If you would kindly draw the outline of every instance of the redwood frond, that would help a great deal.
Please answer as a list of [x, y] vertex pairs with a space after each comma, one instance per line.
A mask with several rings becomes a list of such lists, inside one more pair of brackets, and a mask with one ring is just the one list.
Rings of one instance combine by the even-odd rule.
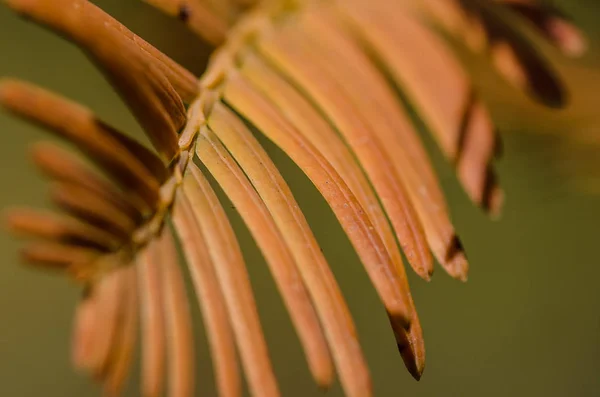
[[[240, 79], [233, 75], [227, 85], [224, 98], [256, 126], [259, 130], [291, 156], [293, 161], [305, 172], [326, 199], [351, 240], [358, 244], [368, 245], [372, 243], [368, 236], [378, 239], [370, 233], [369, 224], [356, 200], [340, 177], [331, 166], [310, 144], [306, 145], [295, 130], [277, 112], [270, 103], [263, 98]], [[354, 329], [340, 329], [339, 324], [351, 324], [347, 310], [339, 312], [340, 308], [330, 307], [326, 317], [321, 314], [321, 320], [328, 335], [336, 365], [347, 391], [351, 395], [365, 393], [370, 393], [370, 380], [366, 369], [358, 358], [362, 357], [354, 344]], [[329, 270], [325, 268], [319, 269], [319, 277], [315, 278], [314, 269], [306, 268], [312, 272], [302, 273], [309, 290], [325, 280], [330, 292], [326, 296], [321, 295], [324, 291], [313, 291], [313, 300], [329, 305], [343, 301], [337, 289], [331, 290], [335, 284]], [[334, 314], [337, 318], [335, 323], [325, 324]], [[404, 309], [398, 317], [406, 320], [407, 313]], [[292, 236], [293, 229], [286, 229], [285, 235]], [[334, 349], [344, 347], [339, 352]], [[350, 362], [347, 357], [354, 357]], [[330, 295], [334, 290], [336, 295]], [[401, 307], [398, 302], [396, 307]], [[362, 248], [356, 249], [361, 252]]]
[[[222, 105], [216, 104], [212, 110], [208, 125], [213, 129], [242, 167], [266, 202], [280, 205], [282, 201], [269, 197], [269, 193], [279, 190], [288, 203], [287, 207], [290, 209], [297, 208], [292, 195], [273, 163], [247, 128], [229, 111]], [[373, 264], [377, 264], [378, 270], [371, 273], [378, 290], [387, 309], [393, 314], [407, 318], [405, 297], [395, 281], [395, 272], [388, 264], [390, 260], [383, 255], [378, 255], [382, 250], [377, 241], [370, 236], [366, 241], [371, 243], [371, 245], [364, 244], [357, 249], [362, 256], [368, 270], [372, 269]], [[241, 101], [238, 95], [236, 105], [240, 112], [244, 113], [248, 106]], [[238, 82], [238, 93], [244, 89]], [[265, 190], [265, 182], [269, 188]], [[309, 231], [307, 227], [305, 234]], [[377, 277], [382, 274], [381, 278]]]
[[569, 56], [576, 57], [581, 55], [587, 50], [587, 40], [582, 31], [559, 10], [554, 6], [538, 0], [497, 0], [497, 2], [503, 4], [526, 20], [540, 33], [564, 53]]
[[57, 145], [50, 143], [42, 142], [33, 145], [31, 149], [31, 156], [33, 161], [43, 174], [49, 178], [56, 181], [80, 187], [87, 190], [117, 208], [129, 217], [136, 221], [140, 221], [143, 218], [142, 209], [135, 205], [130, 198], [110, 182], [100, 176], [70, 151], [62, 149]]
[[419, 273], [431, 274], [433, 265], [422, 227], [393, 166], [381, 143], [373, 139], [369, 120], [362, 117], [346, 87], [340, 83], [330, 69], [323, 69], [324, 63], [316, 63], [308, 58], [312, 50], [301, 42], [301, 38], [291, 35], [280, 34], [260, 41], [260, 51], [285, 73], [295, 79], [298, 85], [309, 91], [312, 97], [333, 121], [361, 162], [380, 198], [389, 217], [409, 262]]
[[[518, 69], [524, 76], [524, 81], [515, 78], [509, 73], [503, 73], [506, 78], [514, 84], [527, 90], [537, 99], [548, 106], [557, 107], [564, 107], [568, 101], [565, 87], [557, 73], [552, 67], [548, 59], [543, 56], [528, 39], [514, 30], [508, 21], [499, 15], [500, 11], [488, 4], [474, 3], [472, 7], [467, 7], [468, 11], [473, 13], [477, 17], [481, 19], [487, 34], [490, 48], [493, 53], [495, 45], [508, 47], [511, 51], [504, 51], [511, 57], [505, 61], [514, 63], [513, 69]], [[506, 69], [499, 69], [502, 73]]]
[[478, 203], [487, 211], [494, 216], [500, 216], [504, 198], [503, 190], [498, 186], [496, 173], [490, 165], [496, 154], [497, 148], [497, 138], [486, 107], [480, 102], [472, 103], [465, 117], [465, 125], [459, 155], [456, 163], [457, 175], [472, 201]]
[[144, 166], [159, 183], [164, 183], [170, 175], [170, 171], [157, 154], [136, 140], [107, 125], [104, 125], [104, 132], [118, 142], [134, 157], [141, 162]]
[[[261, 91], [263, 95], [268, 95], [279, 110], [308, 141], [305, 146], [312, 145], [327, 159], [347, 184], [349, 188], [359, 201], [381, 237], [401, 279], [402, 290], [409, 291], [408, 283], [401, 254], [398, 248], [395, 236], [380, 204], [364, 173], [351, 153], [328, 123], [310, 103], [288, 83], [256, 55], [249, 54], [245, 57], [241, 72], [251, 84]], [[407, 367], [411, 368], [411, 373], [419, 379], [424, 367], [424, 349], [417, 312], [409, 295], [410, 310], [412, 314], [410, 322], [410, 332], [415, 337], [412, 344], [406, 344], [406, 330], [404, 325], [390, 315], [390, 320], [394, 325], [394, 330], [400, 346], [415, 350], [411, 353], [404, 355]]]
[[139, 306], [136, 274], [136, 270], [133, 266], [124, 270], [123, 279], [123, 294], [118, 321], [118, 328], [114, 347], [111, 350], [109, 360], [103, 380], [104, 395], [108, 397], [115, 397], [120, 395], [131, 369], [137, 339], [138, 325], [138, 314]]
[[491, 2], [460, 0], [445, 0], [445, 6], [454, 9], [451, 14], [440, 12], [435, 1], [423, 0], [423, 4], [429, 15], [442, 24], [449, 32], [466, 41], [474, 51], [487, 54], [499, 72], [514, 85], [527, 91], [537, 100], [548, 106], [555, 107], [564, 107], [568, 100], [565, 86], [550, 62], [536, 47], [515, 25], [507, 11], [511, 10], [530, 22], [547, 40], [553, 43], [567, 55], [575, 56], [585, 50], [586, 40], [582, 33], [566, 20], [566, 17], [553, 6], [534, 0], [498, 0]]
[[93, 351], [95, 347], [97, 324], [101, 319], [98, 315], [97, 305], [97, 300], [90, 292], [89, 296], [83, 298], [83, 300], [77, 304], [73, 320], [73, 327], [71, 345], [71, 361], [73, 366], [77, 369], [85, 369], [91, 367], [93, 362]]
[[[324, 387], [328, 387], [333, 381], [332, 365], [328, 353], [328, 348], [321, 331], [318, 319], [315, 314], [313, 304], [310, 300], [291, 253], [286, 243], [268, 211], [266, 206], [245, 176], [242, 170], [235, 167], [229, 156], [224, 163], [232, 166], [228, 170], [225, 165], [211, 161], [210, 152], [203, 150], [203, 146], [199, 142], [197, 149], [200, 158], [228, 196], [246, 224], [266, 259], [304, 348], [311, 371], [316, 381]], [[198, 169], [192, 163], [189, 170], [197, 182], [207, 188], [206, 182]], [[211, 138], [215, 140], [214, 146], [224, 158], [227, 154], [213, 135], [207, 132], [205, 138], [208, 142]], [[190, 190], [195, 185], [190, 181]]]
[[[308, 345], [302, 334], [315, 334], [318, 328], [302, 293], [302, 280], [299, 280], [293, 265], [289, 261], [277, 263], [273, 257], [273, 241], [282, 246], [281, 237], [293, 256], [301, 276], [314, 304], [330, 344], [334, 358], [343, 351], [348, 352], [352, 339], [345, 335], [354, 335], [354, 327], [348, 320], [348, 310], [335, 281], [304, 218], [299, 212], [292, 195], [280, 176], [274, 175], [272, 165], [270, 171], [263, 168], [270, 164], [265, 157], [256, 159], [257, 152], [239, 148], [240, 142], [231, 126], [218, 120], [218, 117], [211, 115], [210, 124], [228, 144], [228, 148], [240, 163], [244, 170], [238, 168], [234, 159], [211, 131], [205, 130], [198, 141], [196, 149], [198, 156], [228, 195], [240, 212], [268, 260], [272, 271], [287, 305], [295, 305], [302, 301], [302, 313], [295, 309], [292, 319], [296, 324], [302, 318], [311, 320], [298, 329], [305, 345], [305, 350], [314, 376], [324, 386], [328, 385], [332, 378], [329, 361], [325, 351], [315, 351], [313, 346]], [[286, 272], [292, 278], [294, 287], [285, 286], [291, 281], [282, 279]], [[358, 363], [360, 352], [353, 352]], [[253, 187], [244, 175], [244, 171], [252, 181]], [[310, 342], [321, 344], [320, 338]], [[290, 293], [295, 290], [294, 297]], [[285, 253], [285, 248], [279, 248]]]
[[97, 258], [102, 254], [98, 251], [78, 246], [49, 242], [39, 242], [35, 243], [31, 243], [21, 250], [20, 257], [23, 262], [46, 269], [64, 271], [75, 271]]
[[135, 220], [124, 213], [117, 207], [99, 197], [86, 189], [73, 185], [62, 183], [56, 183], [52, 186], [50, 194], [52, 201], [66, 212], [75, 217], [96, 227], [106, 230], [116, 237], [126, 241], [133, 233], [137, 226]]
[[[371, 49], [376, 60], [382, 64], [391, 75], [400, 90], [407, 95], [418, 113], [424, 120], [436, 139], [445, 156], [456, 165], [461, 162], [460, 156], [466, 155], [461, 151], [465, 133], [471, 128], [469, 117], [475, 108], [480, 118], [490, 116], [479, 108], [480, 101], [475, 93], [462, 66], [443, 41], [407, 10], [382, 3], [381, 7], [368, 7], [364, 4], [359, 4], [355, 7], [338, 7], [356, 36]], [[474, 185], [474, 180], [459, 174], [460, 181], [474, 202], [484, 207], [489, 206], [480, 199], [496, 194], [489, 193], [499, 191], [494, 178], [479, 179], [479, 185]], [[483, 149], [484, 152], [492, 153], [484, 162], [485, 167], [474, 171], [487, 173], [496, 152], [496, 147], [499, 141], [494, 138], [491, 142], [494, 150]], [[488, 119], [478, 125], [480, 133], [486, 136], [495, 136], [494, 127]]]
[[166, 325], [169, 385], [168, 392], [170, 397], [191, 397], [194, 393], [195, 378], [194, 373], [194, 339], [192, 333], [192, 321], [183, 276], [177, 260], [178, 254], [170, 228], [166, 226], [151, 248], [154, 258], [160, 263], [161, 274], [164, 284], [164, 297], [163, 308]]
[[[200, 227], [201, 220], [197, 219], [188, 197], [185, 193], [179, 193], [176, 199], [173, 214], [173, 222], [186, 257], [206, 327], [215, 367], [215, 374], [219, 392], [229, 396], [239, 395], [240, 383], [234, 342], [236, 342], [239, 350], [247, 354], [249, 350], [253, 353], [253, 335], [260, 341], [262, 334], [260, 329], [256, 329], [257, 324], [251, 294], [248, 290], [238, 291], [235, 282], [246, 275], [243, 267], [234, 269], [231, 268], [239, 264], [224, 260], [219, 261], [210, 255], [207, 237]], [[248, 305], [241, 304], [238, 293], [249, 299]], [[245, 331], [248, 317], [255, 328], [248, 327], [247, 334]], [[194, 206], [206, 204], [194, 202]], [[259, 358], [264, 363], [265, 355]], [[211, 233], [218, 233], [214, 229]], [[252, 312], [249, 316], [246, 311]], [[235, 272], [241, 272], [236, 276]]]
[[467, 77], [461, 66], [441, 40], [414, 18], [398, 7], [389, 15], [390, 9], [395, 8], [383, 5], [384, 11], [376, 7], [367, 7], [362, 0], [352, 0], [354, 7], [344, 7], [341, 3], [338, 7], [341, 15], [345, 18], [351, 32], [369, 48], [376, 60], [386, 67], [400, 89], [413, 103], [418, 113], [428, 125], [443, 153], [451, 160], [455, 159], [460, 139], [460, 127], [466, 103], [470, 96], [470, 88]]
[[421, 222], [429, 245], [438, 261], [452, 276], [462, 279], [467, 279], [468, 265], [463, 253], [458, 253], [449, 259], [448, 253], [457, 237], [449, 217], [445, 201], [424, 148], [396, 96], [382, 74], [352, 38], [347, 36], [332, 13], [321, 10], [303, 13], [302, 25], [296, 28], [310, 38], [309, 46], [316, 55], [329, 65], [332, 75], [337, 75], [341, 82], [345, 82], [348, 91], [354, 99], [359, 113], [367, 120], [371, 120], [373, 139], [378, 139], [388, 156], [389, 162], [393, 165], [402, 184], [405, 188]]
[[6, 222], [11, 232], [19, 236], [30, 237], [71, 245], [80, 246], [99, 250], [105, 252], [110, 252], [118, 247], [119, 242], [116, 238], [106, 231], [71, 217], [54, 215], [49, 213], [37, 211], [30, 209], [11, 209], [6, 216]]
[[[97, 379], [103, 378], [110, 364], [111, 356], [118, 340], [118, 333], [123, 320], [121, 316], [127, 292], [127, 269], [119, 269], [110, 273], [89, 287], [91, 292], [79, 304], [79, 309], [83, 311], [83, 318], [76, 317], [75, 333], [73, 337], [77, 351], [82, 349], [77, 347], [78, 341], [89, 341], [88, 353], [82, 362], [75, 362], [76, 367], [88, 372]], [[84, 322], [88, 321], [86, 311], [92, 311], [95, 317], [93, 329], [88, 330], [90, 335], [81, 334], [77, 333], [81, 328], [77, 325], [80, 321]]]
[[105, 378], [112, 364], [111, 360], [120, 342], [119, 337], [124, 320], [122, 312], [124, 305], [127, 285], [128, 269], [122, 268], [113, 271], [101, 279], [93, 282], [87, 286], [82, 301], [78, 303], [73, 321], [72, 350], [72, 363], [75, 368], [91, 374], [96, 380], [101, 381]]
[[142, 328], [142, 335], [141, 339], [142, 347], [142, 394], [146, 397], [159, 397], [164, 387], [166, 353], [166, 342], [164, 300], [165, 287], [161, 270], [162, 262], [155, 252], [155, 243], [153, 242], [138, 254], [138, 258], [136, 263], [141, 307], [140, 313]]
[[185, 1], [177, 0], [142, 0], [163, 11], [166, 14], [177, 18], [186, 24], [196, 34], [210, 43], [216, 45], [222, 43], [226, 38], [228, 26], [228, 21], [214, 11], [202, 0], [189, 0]]
[[157, 180], [136, 157], [116, 140], [111, 137], [112, 133], [106, 132], [107, 127], [101, 122], [87, 109], [77, 104], [73, 103], [32, 85], [16, 81], [4, 81], [0, 87], [0, 100], [3, 106], [12, 112], [47, 128], [52, 132], [72, 143], [88, 155], [125, 189], [129, 189], [140, 197], [150, 208], [154, 209], [158, 201], [159, 187]]
[[[279, 395], [278, 387], [274, 376], [263, 333], [260, 326], [254, 299], [241, 253], [230, 224], [225, 221], [223, 210], [214, 197], [206, 197], [207, 190], [202, 195], [198, 194], [194, 199], [193, 213], [197, 224], [201, 226], [204, 237], [210, 243], [210, 249], [226, 304], [243, 366], [250, 387], [253, 393], [272, 396]], [[227, 193], [231, 191], [226, 184], [228, 180], [234, 183], [240, 179], [241, 170], [236, 173], [237, 167], [225, 149], [211, 132], [204, 128], [198, 138], [196, 145], [196, 154]]]
[[420, 121], [430, 130], [470, 199], [494, 216], [500, 213], [504, 195], [493, 166], [501, 146], [490, 110], [439, 26], [474, 50], [487, 56], [503, 76], [550, 106], [564, 105], [567, 97], [561, 78], [513, 19], [519, 16], [567, 55], [578, 55], [586, 46], [584, 35], [559, 10], [536, 0], [413, 0], [402, 2], [383, 0], [144, 0], [183, 22], [205, 40], [219, 46], [200, 80], [87, 0], [5, 0], [10, 8], [72, 40], [100, 67], [151, 140], [154, 151], [99, 120], [92, 111], [32, 85], [11, 80], [0, 83], [0, 103], [12, 113], [43, 126], [81, 151], [84, 159], [53, 144], [38, 144], [31, 151], [34, 163], [52, 181], [51, 198], [63, 213], [57, 216], [30, 210], [12, 210], [6, 218], [12, 233], [32, 239], [20, 254], [25, 263], [66, 274], [82, 285], [85, 293], [75, 312], [72, 347], [72, 364], [103, 383], [105, 396], [119, 396], [130, 371], [141, 320], [141, 389], [144, 396], [192, 397], [195, 392], [194, 340], [189, 302], [173, 232], [178, 239], [205, 325], [219, 396], [238, 397], [243, 393], [238, 358], [252, 396], [280, 396], [242, 251], [231, 224], [204, 172], [209, 172], [237, 210], [263, 254], [299, 338], [313, 378], [324, 389], [333, 384], [336, 370], [347, 396], [366, 397], [373, 395], [371, 378], [351, 314], [335, 278], [287, 182], [253, 133], [260, 133], [273, 142], [302, 170], [327, 202], [358, 255], [386, 311], [400, 353], [410, 373], [419, 380], [425, 368], [424, 335], [408, 283], [401, 251], [417, 274], [428, 281], [433, 274], [433, 256], [452, 277], [466, 281], [469, 266], [436, 175], [417, 131]]
[[[83, 48], [103, 70], [109, 80], [116, 88], [148, 135], [157, 150], [165, 161], [170, 161], [177, 155], [177, 132], [184, 126], [186, 119], [185, 110], [181, 97], [189, 98], [194, 91], [192, 79], [179, 68], [174, 70], [174, 61], [165, 62], [162, 55], [92, 3], [84, 0], [7, 0], [8, 5], [21, 14], [66, 36]], [[175, 87], [186, 88], [179, 95]]]

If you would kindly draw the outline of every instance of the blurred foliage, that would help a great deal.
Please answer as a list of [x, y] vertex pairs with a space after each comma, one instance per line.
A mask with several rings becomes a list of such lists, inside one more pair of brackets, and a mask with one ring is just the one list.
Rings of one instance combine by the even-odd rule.
[[[508, 197], [503, 219], [493, 223], [469, 203], [449, 169], [434, 148], [433, 154], [451, 205], [453, 217], [470, 256], [472, 268], [469, 283], [460, 284], [439, 271], [430, 284], [411, 276], [413, 293], [425, 328], [428, 362], [424, 378], [417, 384], [404, 369], [384, 312], [356, 256], [325, 203], [303, 175], [279, 150], [264, 142], [294, 190], [336, 274], [351, 307], [372, 372], [377, 396], [415, 395], [476, 396], [530, 395], [535, 396], [598, 395], [600, 388], [600, 267], [595, 249], [598, 242], [600, 198], [579, 193], [567, 184], [564, 171], [570, 176], [586, 152], [590, 165], [597, 164], [598, 154], [589, 145], [568, 141], [576, 156], [556, 157], [566, 150], [565, 137], [600, 136], [600, 115], [597, 108], [600, 89], [600, 3], [595, 0], [561, 1], [588, 33], [592, 47], [588, 56], [578, 61], [559, 59], [559, 67], [573, 92], [571, 108], [553, 113], [534, 104], [501, 81], [480, 59], [469, 60], [505, 138], [505, 155], [499, 170]], [[2, 234], [0, 238], [3, 265], [0, 269], [0, 395], [17, 397], [98, 395], [100, 391], [85, 378], [72, 372], [68, 358], [71, 316], [79, 291], [70, 282], [26, 269], [17, 263], [18, 242]], [[45, 31], [21, 20], [0, 6], [0, 76], [17, 76], [57, 91], [94, 109], [100, 116], [121, 129], [141, 136], [134, 120], [102, 77], [76, 48]], [[321, 396], [310, 378], [298, 343], [263, 260], [233, 208], [230, 212], [244, 249], [283, 396]], [[3, 134], [0, 157], [0, 178], [6, 181], [0, 196], [0, 208], [18, 205], [45, 206], [44, 185], [27, 160], [27, 145], [43, 136], [41, 130], [0, 113], [0, 124]], [[138, 1], [107, 0], [97, 2], [133, 30], [198, 74], [206, 61], [207, 48], [181, 26]], [[198, 395], [214, 396], [212, 374], [199, 314], [195, 313], [198, 339]], [[127, 395], [137, 395], [137, 379], [133, 379]], [[341, 390], [336, 386], [327, 396], [341, 396]], [[550, 57], [557, 57], [550, 48], [544, 48]]]

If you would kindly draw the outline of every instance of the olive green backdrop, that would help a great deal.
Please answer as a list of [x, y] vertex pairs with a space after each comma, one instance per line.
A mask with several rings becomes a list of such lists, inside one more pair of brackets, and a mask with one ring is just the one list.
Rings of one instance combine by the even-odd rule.
[[[573, 107], [556, 115], [538, 107], [477, 64], [473, 65], [484, 93], [494, 92], [494, 115], [505, 137], [505, 157], [498, 167], [508, 198], [502, 219], [494, 223], [470, 205], [435, 148], [432, 153], [451, 206], [453, 217], [467, 249], [472, 269], [467, 285], [452, 280], [439, 269], [430, 285], [411, 275], [412, 287], [424, 327], [427, 346], [427, 369], [421, 382], [414, 382], [404, 369], [383, 310], [346, 238], [322, 199], [286, 157], [269, 144], [265, 143], [293, 188], [339, 280], [353, 312], [372, 373], [377, 396], [600, 396], [600, 264], [598, 259], [600, 199], [575, 192], [551, 160], [559, 147], [556, 132], [573, 133], [582, 129], [600, 133], [600, 52], [594, 49], [581, 63], [561, 60], [561, 67], [573, 92]], [[33, 397], [99, 396], [100, 390], [87, 379], [72, 372], [69, 361], [69, 342], [72, 312], [80, 291], [68, 280], [22, 267], [17, 260], [18, 243], [2, 232], [0, 238], [0, 396]], [[77, 49], [42, 29], [21, 20], [0, 5], [0, 76], [14, 76], [38, 83], [88, 105], [108, 121], [133, 134], [140, 134], [137, 125], [110, 87]], [[236, 214], [232, 214], [247, 260], [275, 366], [284, 396], [322, 396], [311, 381], [296, 338], [261, 257]], [[45, 185], [25, 157], [29, 144], [45, 135], [36, 128], [0, 112], [0, 208], [18, 205], [46, 206]], [[203, 45], [176, 23], [136, 0], [115, 0], [97, 2], [138, 33], [197, 73], [205, 61]], [[197, 310], [198, 395], [215, 396], [205, 337]], [[600, 16], [600, 5], [596, 0], [578, 1], [564, 1], [589, 32], [592, 42], [600, 43], [599, 28], [595, 26]], [[137, 396], [137, 371], [125, 394]], [[342, 396], [337, 385], [327, 395]]]

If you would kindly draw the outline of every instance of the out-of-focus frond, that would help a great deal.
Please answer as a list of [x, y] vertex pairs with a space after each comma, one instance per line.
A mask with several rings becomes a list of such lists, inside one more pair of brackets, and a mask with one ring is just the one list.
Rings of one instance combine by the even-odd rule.
[[0, 101], [10, 111], [45, 127], [80, 150], [98, 169], [90, 167], [76, 155], [50, 144], [37, 145], [32, 152], [35, 163], [53, 183], [52, 196], [62, 216], [17, 209], [8, 216], [12, 231], [34, 239], [22, 252], [25, 262], [66, 273], [81, 283], [86, 293], [75, 314], [72, 363], [102, 383], [108, 396], [118, 394], [129, 371], [139, 325], [142, 345], [142, 393], [154, 397], [166, 390], [173, 397], [193, 396], [195, 383], [190, 307], [176, 245], [181, 247], [207, 331], [220, 396], [240, 396], [242, 391], [238, 359], [253, 396], [279, 396], [279, 392], [242, 254], [231, 224], [204, 172], [210, 174], [237, 209], [264, 256], [296, 330], [315, 382], [324, 389], [333, 383], [336, 371], [347, 396], [372, 396], [371, 379], [351, 315], [334, 276], [290, 188], [252, 132], [263, 134], [291, 158], [321, 193], [350, 240], [384, 306], [406, 367], [419, 380], [425, 368], [425, 351], [421, 326], [408, 283], [401, 252], [417, 274], [429, 281], [436, 261], [454, 278], [466, 281], [469, 267], [463, 247], [452, 224], [444, 195], [409, 112], [414, 109], [433, 135], [471, 200], [492, 215], [500, 214], [503, 197], [493, 166], [500, 144], [488, 111], [459, 59], [430, 23], [438, 22], [477, 51], [486, 51], [500, 72], [550, 105], [562, 105], [567, 97], [559, 78], [535, 48], [503, 15], [507, 8], [522, 16], [567, 54], [578, 53], [585, 45], [581, 34], [557, 12], [533, 1], [489, 2], [454, 0], [395, 2], [384, 0], [147, 1], [179, 19], [206, 40], [219, 45], [205, 74], [197, 78], [86, 0], [9, 0], [6, 4], [23, 15], [62, 34], [80, 46], [101, 69], [139, 121], [155, 149], [149, 149], [99, 120], [91, 111], [29, 84], [8, 79], [0, 88]]

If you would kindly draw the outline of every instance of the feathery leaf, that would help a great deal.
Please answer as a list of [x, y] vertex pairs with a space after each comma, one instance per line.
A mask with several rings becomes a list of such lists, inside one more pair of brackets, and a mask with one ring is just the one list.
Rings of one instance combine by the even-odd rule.
[[79, 149], [99, 170], [70, 152], [51, 144], [37, 145], [32, 152], [34, 162], [53, 183], [52, 198], [65, 215], [54, 216], [29, 210], [14, 210], [7, 215], [11, 232], [34, 239], [21, 253], [25, 262], [65, 272], [81, 283], [86, 293], [76, 310], [72, 349], [73, 363], [103, 383], [106, 396], [119, 395], [130, 370], [140, 319], [142, 352], [142, 393], [148, 397], [158, 397], [166, 386], [170, 397], [191, 397], [195, 386], [191, 314], [176, 245], [180, 242], [207, 331], [219, 395], [235, 397], [243, 394], [237, 355], [253, 396], [280, 395], [240, 247], [223, 207], [196, 161], [201, 162], [240, 213], [265, 258], [295, 328], [316, 383], [325, 388], [333, 384], [335, 368], [347, 396], [362, 397], [373, 395], [371, 379], [351, 315], [335, 278], [289, 186], [254, 134], [254, 130], [278, 145], [307, 176], [329, 205], [356, 251], [385, 308], [401, 355], [410, 373], [419, 380], [425, 367], [425, 350], [421, 326], [407, 280], [401, 249], [416, 273], [428, 281], [433, 273], [433, 256], [454, 279], [467, 280], [469, 263], [454, 227], [440, 185], [408, 111], [414, 110], [432, 133], [471, 200], [492, 215], [499, 215], [504, 197], [493, 165], [501, 145], [487, 105], [483, 102], [462, 63], [435, 27], [440, 25], [475, 51], [486, 53], [502, 75], [549, 106], [565, 105], [567, 96], [559, 75], [513, 22], [508, 11], [525, 19], [530, 25], [567, 55], [577, 55], [586, 47], [584, 35], [559, 11], [534, 0], [425, 0], [401, 2], [382, 0], [188, 0], [145, 0], [183, 22], [205, 40], [218, 47], [204, 75], [199, 79], [87, 0], [7, 0], [8, 7], [74, 41], [92, 58], [127, 104], [154, 146], [154, 151], [104, 123], [89, 110], [29, 84], [8, 79], [0, 87], [0, 101], [9, 111], [43, 126]]

